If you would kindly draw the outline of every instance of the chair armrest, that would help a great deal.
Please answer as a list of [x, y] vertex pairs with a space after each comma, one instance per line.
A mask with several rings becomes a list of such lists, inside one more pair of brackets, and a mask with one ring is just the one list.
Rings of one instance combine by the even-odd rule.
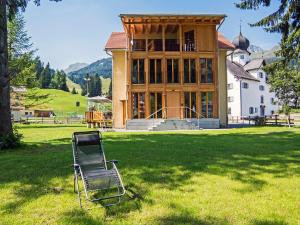
[[105, 162], [110, 163], [116, 164], [120, 161], [117, 160], [110, 160]]

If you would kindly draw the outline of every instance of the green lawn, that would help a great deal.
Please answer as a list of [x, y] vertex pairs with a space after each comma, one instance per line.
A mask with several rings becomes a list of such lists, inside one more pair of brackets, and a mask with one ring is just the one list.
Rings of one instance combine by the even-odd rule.
[[251, 128], [223, 130], [181, 132], [109, 133], [104, 134], [104, 145], [108, 159], [119, 159], [119, 169], [125, 184], [141, 196], [134, 200], [127, 200], [118, 206], [88, 210], [80, 210], [73, 188], [72, 157], [70, 139], [72, 132], [87, 130], [81, 126], [39, 126], [23, 126], [21, 131], [24, 135], [24, 140], [27, 146], [20, 149], [0, 153], [0, 224], [125, 224], [188, 224], [219, 225], [232, 224], [271, 225], [300, 224], [300, 128]]
[[[69, 92], [53, 89], [33, 89], [35, 90], [33, 91], [38, 90], [39, 93], [44, 95], [47, 94], [49, 95], [45, 103], [41, 104], [32, 108], [41, 109], [51, 109], [59, 115], [62, 113], [66, 116], [70, 113], [75, 113], [78, 109], [78, 113], [82, 114], [86, 111], [87, 105], [87, 98], [83, 96], [80, 95], [82, 94], [74, 94], [74, 95]], [[80, 106], [77, 110], [76, 103], [78, 101], [80, 102]]]

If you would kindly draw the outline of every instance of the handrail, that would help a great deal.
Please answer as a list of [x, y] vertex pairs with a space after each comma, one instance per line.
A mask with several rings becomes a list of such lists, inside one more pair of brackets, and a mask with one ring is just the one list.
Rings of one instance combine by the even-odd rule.
[[[195, 113], [196, 113], [198, 122], [197, 121], [198, 125], [198, 129], [200, 129], [200, 119], [202, 118], [206, 118], [200, 113], [199, 113], [191, 108], [190, 107], [182, 106], [183, 107], [163, 107], [150, 115], [147, 117], [145, 118], [147, 119], [151, 119], [152, 117], [153, 121], [153, 127], [154, 125], [154, 119], [155, 119], [154, 115], [161, 111], [165, 110], [166, 109], [168, 110], [169, 108], [172, 109], [188, 109]], [[192, 119], [190, 118], [185, 118], [188, 119]]]
[[159, 112], [165, 109], [170, 109], [168, 108], [173, 109], [188, 109], [197, 114], [198, 118], [200, 117], [202, 118], [206, 118], [206, 117], [189, 107], [183, 106], [179, 107], [163, 107], [153, 113], [144, 119], [149, 119], [153, 117], [151, 116], [153, 116]]

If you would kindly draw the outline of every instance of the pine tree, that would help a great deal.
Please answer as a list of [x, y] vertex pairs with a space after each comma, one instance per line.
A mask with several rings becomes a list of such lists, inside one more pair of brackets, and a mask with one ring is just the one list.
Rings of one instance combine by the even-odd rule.
[[[273, 33], [275, 32], [281, 34], [281, 44], [280, 42], [281, 49], [278, 54], [283, 58], [285, 65], [289, 64], [291, 60], [295, 59], [299, 60], [300, 54], [300, 0], [281, 0], [278, 10], [264, 18], [253, 24], [249, 24], [252, 26], [256, 26], [263, 27], [265, 31]], [[237, 7], [243, 9], [249, 9], [258, 10], [261, 6], [265, 7], [269, 7], [273, 1], [269, 0], [241, 0], [241, 2], [236, 4]]]
[[50, 68], [50, 64], [48, 63], [45, 68], [42, 72], [40, 76], [40, 80], [41, 88], [49, 88], [51, 83], [52, 77], [53, 72], [52, 72]]
[[[8, 32], [7, 25], [8, 19], [11, 20], [20, 10], [24, 11], [28, 3], [28, 0], [8, 0], [10, 1], [5, 0], [1, 0], [0, 3], [0, 55], [1, 53], [0, 62], [0, 103], [1, 101], [0, 108], [0, 137], [7, 136], [14, 136], [12, 125], [11, 117], [10, 100], [10, 83], [11, 77], [9, 72], [8, 57]], [[38, 5], [40, 4], [40, 0], [34, 0], [34, 3]], [[58, 1], [60, 0], [53, 0]]]
[[67, 76], [65, 72], [63, 71], [61, 71], [61, 75], [60, 90], [62, 90], [68, 92], [69, 92], [69, 90], [67, 85], [66, 76]]
[[100, 77], [97, 73], [94, 78], [94, 85], [93, 96], [101, 96], [102, 94], [102, 82]]
[[110, 82], [108, 93], [108, 97], [112, 97], [112, 79]]
[[77, 94], [77, 92], [74, 86], [71, 92], [71, 94]]

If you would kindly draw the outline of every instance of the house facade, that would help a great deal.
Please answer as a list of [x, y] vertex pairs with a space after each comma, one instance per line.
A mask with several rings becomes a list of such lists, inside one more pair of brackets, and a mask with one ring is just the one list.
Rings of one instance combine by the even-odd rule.
[[274, 92], [270, 92], [270, 86], [267, 82], [268, 80], [268, 76], [263, 69], [265, 62], [264, 58], [252, 59], [250, 58], [250, 54], [247, 50], [250, 44], [248, 39], [243, 36], [241, 32], [233, 41], [233, 45], [235, 46], [235, 50], [230, 53], [227, 60], [227, 73], [228, 105], [228, 116], [233, 118], [238, 117], [242, 117], [269, 116], [279, 111], [279, 105]]
[[150, 15], [122, 14], [120, 17], [125, 31], [112, 33], [105, 47], [108, 54], [112, 55], [113, 63], [112, 90], [113, 114], [113, 127], [118, 128], [124, 128], [128, 122], [135, 120], [159, 119], [170, 120], [198, 119], [217, 122], [219, 126], [227, 126], [227, 79], [226, 56], [228, 51], [235, 47], [216, 30], [225, 19], [225, 15]]

